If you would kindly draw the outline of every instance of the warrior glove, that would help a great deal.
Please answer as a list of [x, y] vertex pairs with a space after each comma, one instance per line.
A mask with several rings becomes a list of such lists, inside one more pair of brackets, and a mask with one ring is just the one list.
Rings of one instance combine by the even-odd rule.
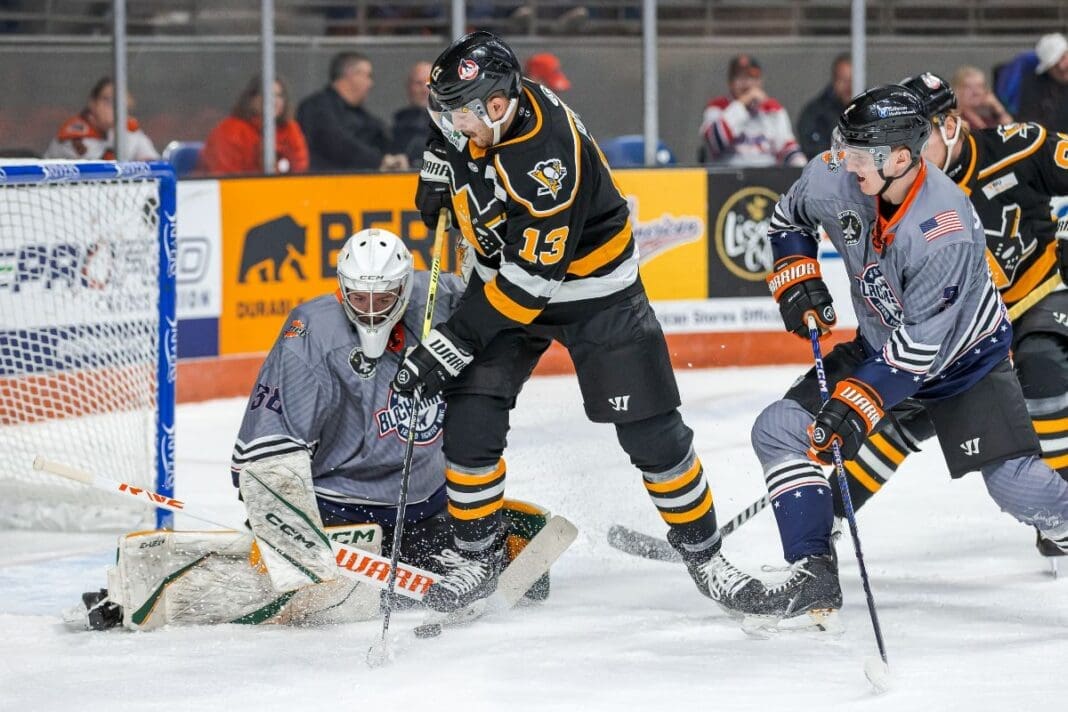
[[819, 262], [813, 258], [793, 255], [781, 259], [775, 263], [774, 270], [766, 279], [771, 293], [779, 305], [780, 311], [786, 330], [808, 339], [807, 315], [811, 313], [815, 316], [822, 335], [829, 333], [836, 320], [836, 315], [828, 288], [822, 279]]
[[446, 382], [457, 375], [473, 360], [473, 356], [445, 327], [443, 326], [431, 330], [427, 338], [417, 347], [409, 349], [394, 378], [392, 385], [394, 391], [401, 394], [422, 399], [433, 397], [439, 393]]
[[439, 213], [443, 208], [449, 211], [450, 219], [452, 215], [451, 210], [452, 205], [450, 188], [451, 182], [451, 169], [447, 160], [445, 144], [433, 138], [428, 141], [424, 154], [415, 199], [415, 203], [425, 225], [432, 229], [436, 228]]
[[837, 442], [843, 462], [852, 459], [884, 415], [881, 396], [867, 384], [852, 378], [847, 378], [838, 383], [831, 398], [821, 407], [808, 431], [810, 442], [809, 457], [827, 465], [833, 464], [833, 444]]

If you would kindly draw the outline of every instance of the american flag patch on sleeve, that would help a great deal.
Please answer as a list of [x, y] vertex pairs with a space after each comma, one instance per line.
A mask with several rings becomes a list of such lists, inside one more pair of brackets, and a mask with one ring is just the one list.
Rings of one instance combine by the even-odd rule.
[[920, 224], [920, 228], [925, 238], [928, 242], [944, 235], [963, 230], [964, 228], [956, 210], [948, 210], [940, 213]]

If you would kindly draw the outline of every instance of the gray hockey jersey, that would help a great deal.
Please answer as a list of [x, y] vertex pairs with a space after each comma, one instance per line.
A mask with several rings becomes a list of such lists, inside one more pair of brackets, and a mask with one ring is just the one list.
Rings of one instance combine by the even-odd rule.
[[[248, 462], [271, 455], [302, 450], [311, 456], [313, 481], [316, 497], [343, 503], [393, 507], [397, 502], [410, 416], [409, 400], [396, 395], [389, 386], [406, 348], [418, 343], [426, 304], [428, 272], [415, 272], [412, 295], [403, 320], [396, 325], [385, 353], [376, 363], [363, 358], [358, 335], [334, 294], [323, 295], [294, 308], [261, 368], [235, 443], [231, 467], [234, 480]], [[445, 461], [440, 447], [445, 405], [440, 396], [422, 403], [416, 428], [409, 494], [411, 503], [423, 502], [444, 484]], [[455, 309], [465, 285], [453, 274], [441, 274], [433, 322], [442, 323]]]
[[778, 202], [768, 231], [776, 260], [789, 255], [816, 256], [819, 227], [823, 228], [842, 258], [850, 281], [851, 298], [868, 358], [853, 375], [878, 390], [887, 409], [908, 397], [943, 398], [967, 389], [1007, 356], [1012, 333], [1001, 298], [992, 281], [984, 255], [986, 240], [983, 227], [967, 197], [946, 175], [923, 164], [911, 191], [889, 219], [879, 216], [878, 199], [862, 193], [855, 175], [842, 168], [831, 171], [826, 161], [819, 157], [809, 163], [800, 178]]

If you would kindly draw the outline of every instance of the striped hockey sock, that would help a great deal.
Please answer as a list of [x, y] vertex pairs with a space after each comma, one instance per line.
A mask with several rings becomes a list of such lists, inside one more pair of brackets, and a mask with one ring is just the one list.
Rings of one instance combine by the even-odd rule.
[[[891, 426], [869, 437], [853, 459], [843, 462], [849, 485], [849, 493], [854, 510], [858, 511], [870, 498], [878, 492], [895, 473], [910, 452], [916, 452], [920, 449], [895, 427]], [[837, 477], [832, 475], [831, 480], [833, 486], [835, 515], [843, 518], [845, 514]]]
[[466, 468], [451, 462], [447, 463], [446, 474], [447, 509], [451, 518], [456, 547], [463, 552], [476, 555], [488, 551], [497, 541], [501, 526], [506, 472], [505, 461], [501, 458], [495, 466], [480, 468]]
[[692, 450], [678, 466], [660, 473], [642, 472], [643, 480], [650, 497], [663, 519], [671, 528], [670, 538], [675, 545], [681, 547], [696, 558], [705, 559], [720, 548], [712, 494], [706, 480], [701, 462]]
[[1068, 481], [1068, 407], [1052, 413], [1044, 414], [1040, 417], [1033, 417], [1033, 425], [1040, 441], [1042, 459], [1052, 468]]
[[780, 533], [785, 559], [791, 563], [812, 554], [828, 554], [831, 550], [830, 537], [833, 515], [833, 499], [831, 489], [820, 468], [805, 457], [774, 464], [764, 471], [770, 499]]

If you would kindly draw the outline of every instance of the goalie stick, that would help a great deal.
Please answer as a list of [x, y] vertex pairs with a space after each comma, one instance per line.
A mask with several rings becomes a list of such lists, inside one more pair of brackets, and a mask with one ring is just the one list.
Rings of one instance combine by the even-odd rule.
[[[628, 554], [657, 561], [682, 562], [681, 556], [666, 540], [646, 534], [622, 525], [616, 524], [609, 529], [608, 541], [611, 546]], [[767, 495], [754, 502], [719, 529], [720, 536], [724, 538], [765, 508], [770, 502]]]
[[[137, 501], [145, 506], [161, 508], [187, 516], [223, 529], [241, 531], [243, 526], [236, 527], [218, 522], [187, 509], [183, 501], [123, 482], [103, 478], [86, 471], [37, 456], [34, 461], [33, 468], [82, 483], [120, 498]], [[391, 567], [389, 558], [343, 543], [330, 540], [340, 576], [367, 583], [376, 588], [387, 589]], [[399, 561], [396, 570], [396, 592], [410, 599], [421, 601], [426, 591], [437, 579], [437, 574], [410, 565]]]

